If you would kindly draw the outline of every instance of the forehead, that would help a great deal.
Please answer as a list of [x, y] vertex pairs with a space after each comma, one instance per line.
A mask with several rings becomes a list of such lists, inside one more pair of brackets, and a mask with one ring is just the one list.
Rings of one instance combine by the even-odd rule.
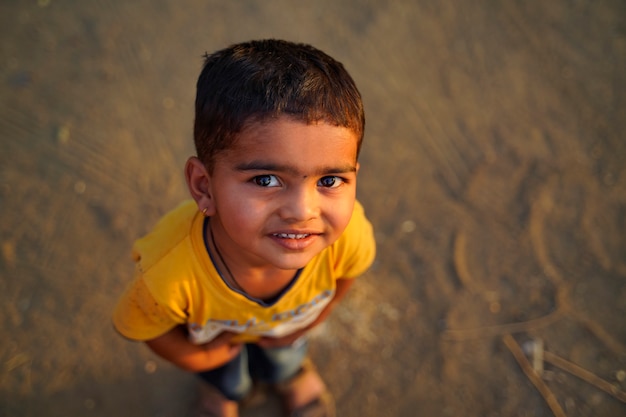
[[303, 167], [316, 165], [343, 165], [350, 164], [356, 167], [358, 136], [352, 130], [322, 122], [309, 124], [286, 117], [282, 117], [268, 121], [252, 123], [239, 133], [233, 147], [225, 152], [224, 156], [226, 160], [241, 162], [247, 160], [288, 161]]

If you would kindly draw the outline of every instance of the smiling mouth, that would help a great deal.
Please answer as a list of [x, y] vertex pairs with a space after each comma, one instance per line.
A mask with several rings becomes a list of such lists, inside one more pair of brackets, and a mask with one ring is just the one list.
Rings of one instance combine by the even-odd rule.
[[302, 234], [282, 233], [275, 233], [274, 236], [279, 238], [286, 239], [304, 239], [312, 235], [310, 234]]

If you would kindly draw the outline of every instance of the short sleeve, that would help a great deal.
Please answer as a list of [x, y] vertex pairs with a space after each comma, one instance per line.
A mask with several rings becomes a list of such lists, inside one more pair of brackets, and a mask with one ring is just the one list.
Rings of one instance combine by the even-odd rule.
[[366, 217], [363, 208], [357, 200], [351, 220], [343, 234], [333, 246], [335, 261], [335, 273], [338, 278], [355, 278], [367, 271], [375, 259], [376, 251], [376, 246], [373, 229], [371, 224]]
[[133, 282], [121, 297], [113, 314], [113, 323], [118, 332], [124, 336], [130, 339], [143, 341], [152, 339], [165, 333], [177, 325], [185, 323], [185, 317], [175, 313], [172, 309], [158, 301], [151, 292], [141, 274], [138, 272]]

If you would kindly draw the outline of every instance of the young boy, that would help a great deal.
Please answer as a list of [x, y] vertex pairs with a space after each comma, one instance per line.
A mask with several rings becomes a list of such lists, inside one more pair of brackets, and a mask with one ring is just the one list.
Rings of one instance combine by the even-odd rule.
[[332, 402], [322, 381], [306, 356], [306, 332], [327, 318], [334, 305], [343, 298], [355, 278], [369, 267], [376, 253], [372, 229], [355, 197], [359, 151], [364, 131], [364, 113], [359, 91], [342, 65], [324, 53], [308, 45], [264, 39], [235, 45], [207, 56], [197, 84], [194, 136], [197, 156], [189, 159], [184, 170], [191, 198], [162, 218], [153, 231], [135, 243], [132, 254], [136, 263], [136, 278], [122, 297], [113, 315], [116, 329], [127, 338], [144, 341], [156, 354], [184, 369], [198, 374], [204, 381], [203, 416], [237, 416], [238, 403], [249, 394], [255, 381], [270, 383], [282, 394], [289, 415], [333, 416]]

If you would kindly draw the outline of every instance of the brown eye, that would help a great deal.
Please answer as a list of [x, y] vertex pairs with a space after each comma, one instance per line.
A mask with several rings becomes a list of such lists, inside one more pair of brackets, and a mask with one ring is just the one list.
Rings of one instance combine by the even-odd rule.
[[260, 176], [255, 176], [252, 180], [252, 182], [256, 185], [263, 187], [275, 187], [280, 186], [280, 183], [277, 177], [273, 175], [258, 175]]
[[333, 188], [337, 187], [343, 183], [343, 181], [341, 178], [334, 176], [327, 176], [322, 178], [318, 181], [318, 185], [322, 187], [329, 188]]

